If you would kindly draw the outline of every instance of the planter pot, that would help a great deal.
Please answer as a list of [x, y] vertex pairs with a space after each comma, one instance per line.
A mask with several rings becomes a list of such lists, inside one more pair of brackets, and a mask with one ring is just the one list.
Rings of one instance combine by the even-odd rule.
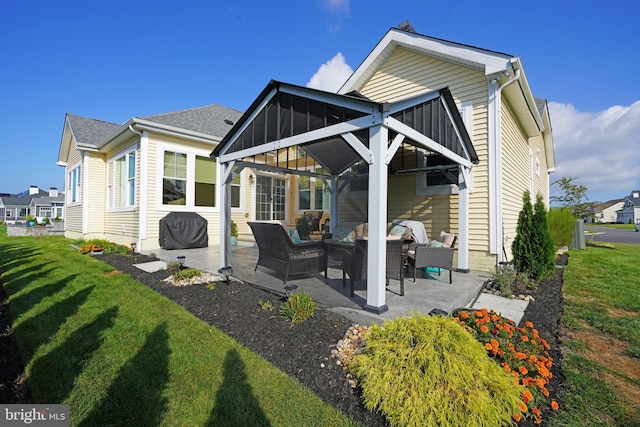
[[237, 236], [231, 236], [230, 238], [230, 242], [232, 246], [235, 246], [237, 243]]

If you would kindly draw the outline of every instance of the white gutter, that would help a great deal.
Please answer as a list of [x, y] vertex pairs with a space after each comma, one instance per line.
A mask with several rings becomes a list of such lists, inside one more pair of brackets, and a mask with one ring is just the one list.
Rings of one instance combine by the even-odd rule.
[[489, 202], [490, 220], [490, 253], [497, 255], [498, 262], [504, 261], [503, 257], [504, 251], [502, 250], [504, 243], [502, 233], [503, 227], [502, 200], [501, 196], [502, 192], [502, 165], [501, 161], [502, 157], [501, 134], [501, 106], [502, 100], [501, 95], [504, 88], [517, 81], [520, 77], [520, 70], [516, 70], [514, 75], [510, 77], [507, 81], [500, 85], [497, 78], [490, 80], [490, 87], [493, 87], [493, 92], [489, 95], [490, 104], [494, 107], [489, 111], [493, 115], [493, 119], [490, 124], [489, 135], [489, 186], [490, 198]]

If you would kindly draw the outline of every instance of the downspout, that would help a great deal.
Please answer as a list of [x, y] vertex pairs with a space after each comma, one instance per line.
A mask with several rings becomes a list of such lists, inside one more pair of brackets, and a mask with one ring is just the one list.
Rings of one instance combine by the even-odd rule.
[[148, 170], [148, 135], [146, 131], [142, 132], [135, 130], [133, 126], [130, 123], [128, 126], [130, 131], [140, 137], [140, 143], [139, 168], [138, 168], [140, 180], [138, 187], [139, 188], [138, 195], [138, 217], [138, 235], [136, 241], [136, 248], [139, 253], [143, 248], [142, 242], [146, 239], [147, 223], [147, 205], [148, 177], [146, 173]]
[[502, 202], [501, 198], [502, 190], [502, 165], [501, 161], [502, 157], [501, 136], [501, 107], [502, 101], [501, 94], [503, 89], [515, 82], [520, 78], [520, 70], [516, 70], [514, 75], [510, 77], [507, 81], [500, 85], [498, 85], [498, 78], [491, 79], [491, 83], [499, 86], [495, 89], [494, 96], [494, 133], [493, 144], [489, 144], [490, 165], [494, 165], [493, 173], [490, 173], [489, 180], [490, 189], [494, 189], [492, 196], [491, 204], [493, 208], [490, 242], [490, 252], [497, 254], [497, 261], [501, 262], [506, 260], [506, 254], [504, 246], [504, 237], [502, 219]]

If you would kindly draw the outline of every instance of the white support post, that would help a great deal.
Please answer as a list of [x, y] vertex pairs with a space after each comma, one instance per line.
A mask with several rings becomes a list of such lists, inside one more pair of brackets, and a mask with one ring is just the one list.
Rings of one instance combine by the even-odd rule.
[[387, 206], [387, 165], [385, 161], [387, 151], [388, 131], [386, 127], [378, 125], [370, 128], [370, 141], [369, 148], [372, 154], [372, 161], [369, 167], [368, 232], [367, 285], [367, 303], [364, 309], [378, 314], [388, 311], [385, 299], [386, 281], [386, 228]]
[[225, 163], [220, 164], [222, 173], [219, 181], [223, 183], [220, 187], [220, 263], [219, 268], [231, 266], [230, 224], [231, 218], [231, 173], [234, 163], [235, 162]]
[[463, 167], [460, 167], [458, 181], [459, 192], [458, 190], [459, 203], [458, 246], [458, 271], [465, 272], [465, 273], [469, 272], [469, 189], [471, 185], [469, 181], [471, 178], [471, 172]]

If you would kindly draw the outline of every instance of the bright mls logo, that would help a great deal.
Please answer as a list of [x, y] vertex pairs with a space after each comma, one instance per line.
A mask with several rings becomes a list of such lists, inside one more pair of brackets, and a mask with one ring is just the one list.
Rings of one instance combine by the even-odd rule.
[[69, 427], [69, 405], [28, 405], [14, 404], [12, 405], [0, 405], [0, 421], [2, 426], [22, 426], [26, 425], [60, 427]]

